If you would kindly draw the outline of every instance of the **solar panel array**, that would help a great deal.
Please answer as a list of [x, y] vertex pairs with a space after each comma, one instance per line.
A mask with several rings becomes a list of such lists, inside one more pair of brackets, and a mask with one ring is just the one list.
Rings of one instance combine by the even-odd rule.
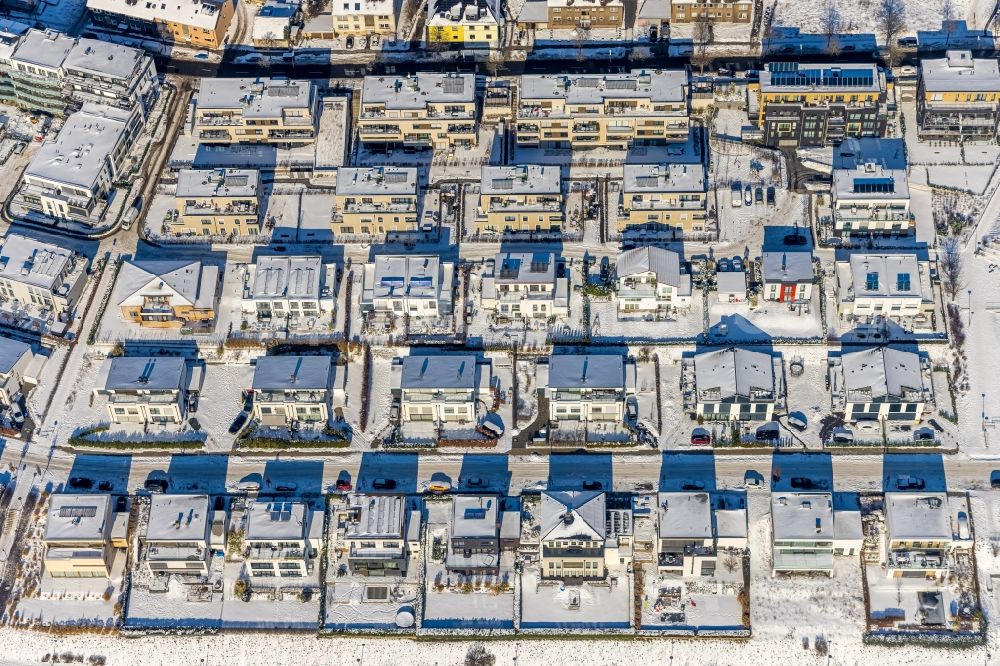
[[874, 74], [871, 69], [843, 68], [834, 67], [826, 68], [810, 68], [801, 66], [797, 63], [768, 63], [768, 68], [771, 73], [771, 84], [775, 86], [800, 87], [831, 87], [854, 88], [871, 87], [874, 82]]
[[638, 176], [636, 179], [636, 183], [637, 187], [642, 188], [648, 188], [657, 187], [660, 179], [656, 176]]
[[451, 94], [458, 94], [464, 92], [465, 82], [464, 78], [458, 77], [449, 77], [444, 79], [443, 84], [443, 92]]
[[408, 178], [405, 172], [391, 171], [384, 174], [384, 182], [388, 184], [396, 184], [403, 183], [407, 182]]
[[613, 79], [606, 81], [606, 88], [610, 90], [637, 90], [637, 82], [633, 79]]
[[60, 508], [59, 515], [62, 518], [88, 518], [95, 517], [97, 512], [96, 506], [65, 506]]
[[853, 185], [853, 192], [863, 194], [886, 193], [893, 193], [895, 190], [895, 184], [893, 179], [887, 178], [859, 178], [854, 180]]
[[299, 85], [285, 85], [273, 86], [273, 85], [268, 88], [268, 95], [272, 97], [295, 97], [299, 95]]
[[498, 178], [492, 180], [492, 188], [499, 190], [512, 190], [513, 186], [513, 180], [509, 178]]

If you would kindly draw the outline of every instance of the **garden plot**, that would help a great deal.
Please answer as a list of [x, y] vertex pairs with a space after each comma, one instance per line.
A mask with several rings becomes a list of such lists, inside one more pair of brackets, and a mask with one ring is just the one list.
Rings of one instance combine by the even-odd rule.
[[426, 584], [423, 628], [512, 629], [514, 621], [513, 569], [514, 553], [504, 553], [501, 557], [498, 573], [466, 576], [448, 571], [445, 565], [445, 558], [450, 546], [451, 516], [452, 502], [426, 502], [427, 524], [425, 540]]
[[658, 573], [655, 564], [647, 563], [642, 566], [644, 577], [641, 630], [698, 628], [731, 629], [743, 628], [743, 608], [738, 596], [743, 589], [742, 561], [737, 559], [732, 573], [720, 564], [715, 576], [708, 577], [688, 578], [672, 573]]
[[720, 325], [725, 326], [725, 337], [735, 342], [746, 340], [759, 340], [762, 334], [774, 339], [789, 338], [820, 338], [824, 335], [819, 304], [821, 296], [817, 289], [809, 303], [790, 304], [764, 300], [759, 297], [739, 303], [719, 302], [713, 295], [709, 295], [709, 312], [710, 334], [713, 338], [722, 332]]
[[526, 567], [521, 575], [521, 627], [522, 631], [531, 630], [558, 629], [563, 631], [604, 632], [629, 629], [631, 625], [631, 575], [622, 570], [611, 569], [608, 580], [570, 584], [555, 580], [543, 580], [537, 567]]
[[[801, 27], [804, 32], [823, 33], [824, 3], [804, 3], [799, 0], [778, 0], [774, 13], [774, 25]], [[847, 33], [876, 33], [878, 25], [876, 14], [878, 3], [873, 0], [833, 0], [832, 5], [838, 12], [843, 31]], [[906, 29], [904, 34], [914, 34], [919, 30], [931, 30], [940, 29], [943, 16], [943, 2], [932, 0], [903, 0], [902, 4], [904, 12]], [[954, 0], [950, 5], [951, 17], [959, 20], [970, 19], [975, 15], [976, 0]]]
[[788, 386], [788, 414], [806, 418], [807, 428], [803, 432], [788, 427], [793, 443], [813, 449], [822, 447], [824, 429], [831, 431], [834, 425], [825, 425], [833, 421], [840, 422], [832, 414], [831, 400], [829, 391], [826, 387], [826, 377], [828, 361], [825, 347], [796, 347], [783, 350], [786, 379]]
[[619, 314], [617, 301], [613, 295], [607, 299], [590, 298], [591, 327], [594, 337], [611, 341], [618, 340], [623, 342], [647, 340], [663, 341], [680, 340], [692, 340], [704, 331], [704, 300], [697, 289], [692, 296], [690, 305], [676, 310], [660, 319], [652, 315], [647, 319]]

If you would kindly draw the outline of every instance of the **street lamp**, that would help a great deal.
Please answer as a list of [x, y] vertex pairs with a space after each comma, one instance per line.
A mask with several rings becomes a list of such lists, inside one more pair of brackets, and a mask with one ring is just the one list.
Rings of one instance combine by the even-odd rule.
[[969, 321], [968, 328], [971, 333], [972, 316], [973, 312], [971, 308], [971, 288], [967, 290], [968, 299]]

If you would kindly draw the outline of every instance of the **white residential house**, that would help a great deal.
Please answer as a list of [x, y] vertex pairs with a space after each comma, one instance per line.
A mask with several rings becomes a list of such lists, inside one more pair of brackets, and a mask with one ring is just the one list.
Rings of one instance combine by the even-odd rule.
[[5, 336], [0, 336], [0, 407], [6, 408], [20, 399], [24, 392], [26, 376], [30, 371], [34, 357], [31, 346], [23, 342], [9, 338]]
[[934, 400], [929, 378], [925, 378], [926, 365], [918, 353], [886, 346], [881, 346], [843, 353], [838, 357], [831, 358], [830, 386], [835, 410], [843, 412], [845, 422], [876, 420], [919, 422], [926, 405]]
[[855, 556], [860, 552], [864, 540], [861, 525], [860, 513], [856, 511], [834, 511], [832, 494], [823, 492], [809, 493], [787, 492], [773, 492], [771, 498], [772, 548], [772, 575], [779, 573], [812, 572], [825, 572], [832, 577], [834, 569], [834, 555]]
[[310, 574], [322, 545], [323, 511], [302, 500], [286, 500], [270, 498], [254, 500], [247, 509], [245, 537], [246, 553], [246, 570], [252, 578], [299, 578]]
[[445, 562], [448, 570], [466, 575], [483, 574], [495, 574], [499, 572], [501, 551], [500, 538], [500, 506], [502, 498], [492, 495], [455, 495], [452, 499], [452, 513], [448, 549]]
[[151, 574], [175, 574], [193, 576], [204, 576], [208, 575], [210, 514], [211, 514], [209, 495], [189, 495], [153, 494], [150, 499], [148, 518], [145, 532], [140, 539], [144, 563]]
[[555, 316], [567, 316], [569, 307], [569, 277], [557, 275], [557, 261], [555, 253], [502, 252], [495, 256], [493, 272], [483, 276], [481, 298], [483, 307], [494, 311], [497, 317], [502, 320], [529, 319], [545, 319]]
[[185, 417], [189, 384], [189, 372], [185, 359], [180, 357], [110, 357], [103, 361], [94, 390], [95, 395], [107, 396], [107, 412], [111, 422], [118, 424], [180, 424]]
[[747, 282], [746, 273], [742, 270], [721, 270], [716, 273], [716, 287], [719, 302], [726, 303], [737, 303], [744, 302], [747, 298]]
[[926, 577], [931, 578], [946, 576], [950, 570], [954, 551], [959, 548], [965, 550], [972, 548], [974, 543], [967, 502], [962, 497], [951, 502], [945, 492], [889, 492], [884, 495], [885, 531], [884, 555], [887, 575], [892, 578]]
[[253, 417], [265, 426], [284, 427], [297, 423], [326, 424], [330, 418], [331, 398], [334, 406], [342, 406], [346, 397], [344, 383], [345, 379], [343, 369], [333, 364], [331, 355], [314, 356], [265, 356], [257, 359], [252, 386], [253, 394]]
[[410, 355], [396, 360], [392, 367], [392, 389], [399, 396], [402, 422], [429, 421], [438, 423], [449, 422], [475, 422], [477, 418], [477, 403], [482, 401], [485, 407], [492, 407], [493, 399], [491, 394], [492, 376], [491, 362], [471, 354], [449, 354], [445, 355]]
[[636, 394], [636, 366], [633, 360], [614, 354], [558, 354], [550, 356], [547, 363], [538, 363], [536, 371], [538, 387], [549, 401], [549, 417], [550, 421], [613, 422], [623, 422], [626, 400]]
[[908, 235], [913, 228], [914, 221], [910, 211], [910, 194], [907, 181], [906, 149], [902, 139], [865, 138], [848, 138], [834, 148], [831, 197], [835, 234], [847, 238]]
[[128, 547], [127, 530], [129, 512], [116, 513], [113, 504], [114, 498], [108, 494], [56, 494], [50, 495], [43, 539], [44, 551], [43, 560], [44, 570], [47, 575], [54, 578], [107, 578], [111, 573], [117, 549], [124, 549]]
[[415, 318], [435, 318], [452, 313], [453, 303], [454, 263], [442, 262], [438, 256], [424, 255], [380, 255], [372, 262], [365, 264], [362, 289], [361, 311]]
[[779, 399], [779, 379], [781, 375], [780, 356], [773, 356], [769, 353], [738, 347], [731, 347], [695, 354], [693, 358], [696, 400], [696, 415], [707, 420], [751, 421], [768, 421], [772, 419], [775, 407]]
[[541, 574], [543, 578], [563, 578], [604, 579], [606, 570], [605, 551], [607, 531], [606, 494], [598, 491], [546, 491], [542, 493], [540, 513]]
[[714, 574], [721, 554], [727, 551], [744, 551], [747, 547], [747, 516], [745, 506], [730, 509], [724, 504], [715, 507], [712, 495], [706, 492], [659, 492], [658, 497], [657, 563], [659, 572], [681, 573], [684, 576], [702, 576]]
[[690, 307], [692, 290], [690, 273], [683, 269], [677, 252], [651, 246], [630, 249], [617, 257], [616, 266], [618, 312], [620, 317], [636, 314], [643, 315], [654, 314], [658, 316], [670, 313], [676, 309]]
[[268, 256], [259, 258], [256, 263], [248, 266], [244, 284], [241, 308], [244, 315], [265, 322], [272, 322], [294, 328], [314, 328], [319, 317], [330, 316], [334, 307], [332, 289], [335, 276], [335, 264], [324, 264], [320, 255], [308, 256]]
[[215, 319], [221, 273], [218, 266], [183, 260], [171, 260], [125, 261], [118, 276], [115, 299], [123, 319], [150, 328], [210, 327]]
[[847, 259], [837, 259], [835, 266], [838, 309], [840, 316], [859, 318], [881, 316], [898, 319], [905, 317], [929, 316], [934, 307], [934, 299], [927, 262], [919, 259], [916, 254], [851, 254]]
[[337, 530], [342, 536], [342, 546], [346, 551], [349, 571], [355, 575], [370, 577], [403, 577], [407, 575], [411, 557], [419, 553], [420, 543], [421, 514], [419, 508], [410, 505], [406, 497], [399, 495], [379, 495], [353, 494], [348, 497], [347, 509], [337, 515]]
[[70, 249], [17, 234], [13, 233], [6, 235], [0, 248], [0, 295], [9, 308], [18, 305], [41, 311], [48, 311], [63, 319], [73, 312], [86, 284], [88, 261], [84, 256]]
[[815, 278], [812, 252], [808, 250], [800, 251], [785, 251], [776, 252], [764, 252], [761, 259], [762, 290], [764, 299], [774, 301], [790, 303], [807, 302], [811, 299], [814, 279]]

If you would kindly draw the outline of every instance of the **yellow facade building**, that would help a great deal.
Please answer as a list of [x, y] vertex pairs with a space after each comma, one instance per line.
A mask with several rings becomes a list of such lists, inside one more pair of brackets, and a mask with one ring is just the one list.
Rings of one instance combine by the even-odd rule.
[[513, 166], [484, 166], [482, 170], [479, 201], [474, 228], [476, 235], [525, 232], [559, 232], [564, 226], [564, 199], [561, 188], [561, 167], [557, 165], [517, 165]]
[[502, 16], [498, 0], [429, 0], [425, 39], [428, 44], [458, 44], [472, 48], [491, 48], [499, 45], [500, 39]]
[[168, 228], [171, 233], [185, 235], [254, 235], [260, 233], [260, 219], [259, 208], [261, 200], [258, 171], [249, 169], [191, 169], [179, 171], [175, 204], [177, 213]]
[[74, 495], [70, 494], [53, 494], [49, 501], [45, 531], [43, 539], [44, 549], [43, 563], [45, 575], [56, 578], [92, 578], [109, 577], [116, 549], [127, 549], [127, 512], [115, 512], [111, 495], [105, 494]]
[[309, 145], [316, 139], [318, 114], [318, 94], [312, 81], [262, 78], [237, 78], [232, 79], [202, 79], [199, 91], [193, 99], [194, 117], [194, 136], [203, 143], [260, 143], [283, 146]]
[[475, 74], [458, 74], [418, 73], [404, 77], [382, 76], [366, 76], [363, 82], [357, 128], [360, 140], [367, 144], [398, 145], [442, 149], [476, 145], [478, 141], [478, 116]]
[[630, 73], [597, 75], [525, 75], [521, 77], [516, 130], [518, 146], [545, 146], [580, 148], [601, 146], [624, 149], [633, 144], [686, 141], [689, 133], [689, 90], [687, 74], [684, 70], [634, 70]]
[[644, 230], [671, 233], [675, 236], [686, 234], [698, 234], [706, 232], [708, 222], [707, 187], [704, 167], [700, 164], [627, 164], [624, 168], [624, 176], [617, 228], [619, 232]]
[[414, 232], [419, 230], [418, 203], [418, 172], [416, 168], [389, 167], [343, 168], [338, 172], [333, 215], [333, 232], [335, 236], [379, 236], [389, 233]]
[[973, 58], [970, 51], [947, 51], [945, 59], [921, 60], [917, 106], [918, 134], [920, 138], [955, 138], [991, 139], [996, 136], [1000, 106], [1000, 68], [995, 58]]
[[222, 48], [235, 12], [235, 3], [231, 0], [174, 0], [169, 3], [145, 1], [125, 2], [118, 0], [87, 0], [89, 15], [96, 24], [112, 28], [115, 33], [138, 37], [146, 35], [174, 43], [212, 49]]

